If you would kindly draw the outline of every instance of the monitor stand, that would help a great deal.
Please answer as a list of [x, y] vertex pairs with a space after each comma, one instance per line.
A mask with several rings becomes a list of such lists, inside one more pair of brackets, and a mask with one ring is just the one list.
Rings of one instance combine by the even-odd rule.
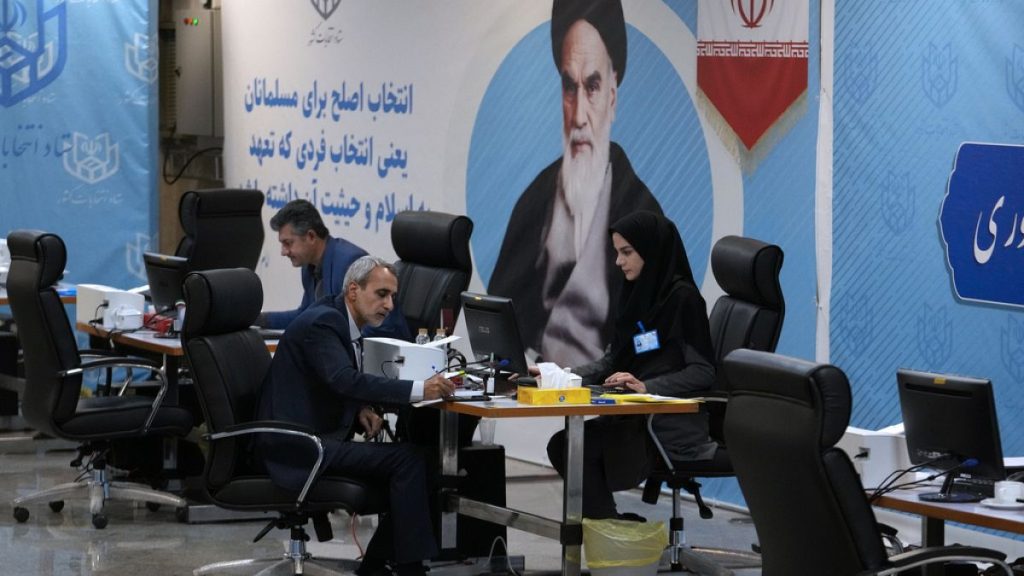
[[942, 503], [970, 503], [979, 502], [985, 499], [985, 495], [973, 491], [965, 490], [956, 490], [954, 481], [959, 476], [954, 470], [947, 473], [940, 492], [931, 493], [923, 493], [918, 496], [919, 500], [927, 502]]

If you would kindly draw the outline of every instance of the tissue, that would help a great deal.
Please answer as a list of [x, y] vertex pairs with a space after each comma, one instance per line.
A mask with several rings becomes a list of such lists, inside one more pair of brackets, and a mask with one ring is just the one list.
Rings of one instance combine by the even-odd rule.
[[538, 364], [541, 378], [538, 382], [538, 388], [545, 389], [561, 389], [573, 387], [580, 387], [582, 384], [582, 377], [571, 373], [569, 368], [561, 368], [557, 364], [550, 362], [543, 362]]

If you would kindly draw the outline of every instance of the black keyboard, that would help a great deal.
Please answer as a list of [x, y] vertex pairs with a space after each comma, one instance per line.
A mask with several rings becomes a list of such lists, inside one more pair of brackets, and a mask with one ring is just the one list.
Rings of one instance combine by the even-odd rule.
[[953, 481], [950, 491], [954, 493], [965, 493], [978, 495], [986, 498], [990, 498], [994, 497], [994, 486], [995, 480], [983, 478], [969, 478], [961, 477]]

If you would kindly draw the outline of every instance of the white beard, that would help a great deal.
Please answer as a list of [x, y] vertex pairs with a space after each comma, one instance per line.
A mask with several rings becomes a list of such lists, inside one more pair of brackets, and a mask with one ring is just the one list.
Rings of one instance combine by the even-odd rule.
[[[608, 134], [591, 135], [579, 130], [574, 130], [570, 135], [563, 137], [563, 162], [560, 174], [561, 183], [569, 213], [577, 220], [581, 217], [581, 208], [593, 206], [604, 182], [610, 153], [610, 140]], [[575, 139], [589, 139], [594, 145], [584, 149], [574, 158], [571, 153], [571, 143]], [[585, 223], [588, 228], [590, 217], [584, 217]]]
[[[564, 138], [564, 151], [560, 177], [564, 203], [572, 220], [574, 253], [578, 259], [588, 238], [598, 202], [606, 178], [610, 153], [610, 140], [608, 132], [590, 135], [588, 130], [574, 130], [569, 136]], [[571, 144], [573, 140], [590, 141], [593, 145], [582, 149], [574, 159], [571, 154]]]

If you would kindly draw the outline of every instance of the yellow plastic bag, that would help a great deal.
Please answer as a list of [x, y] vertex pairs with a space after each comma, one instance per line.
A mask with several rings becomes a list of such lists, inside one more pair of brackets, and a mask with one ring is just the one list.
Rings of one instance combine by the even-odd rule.
[[598, 569], [656, 567], [668, 542], [668, 535], [664, 522], [645, 523], [613, 519], [605, 519], [599, 520], [583, 519], [583, 542], [587, 565], [591, 570]]

